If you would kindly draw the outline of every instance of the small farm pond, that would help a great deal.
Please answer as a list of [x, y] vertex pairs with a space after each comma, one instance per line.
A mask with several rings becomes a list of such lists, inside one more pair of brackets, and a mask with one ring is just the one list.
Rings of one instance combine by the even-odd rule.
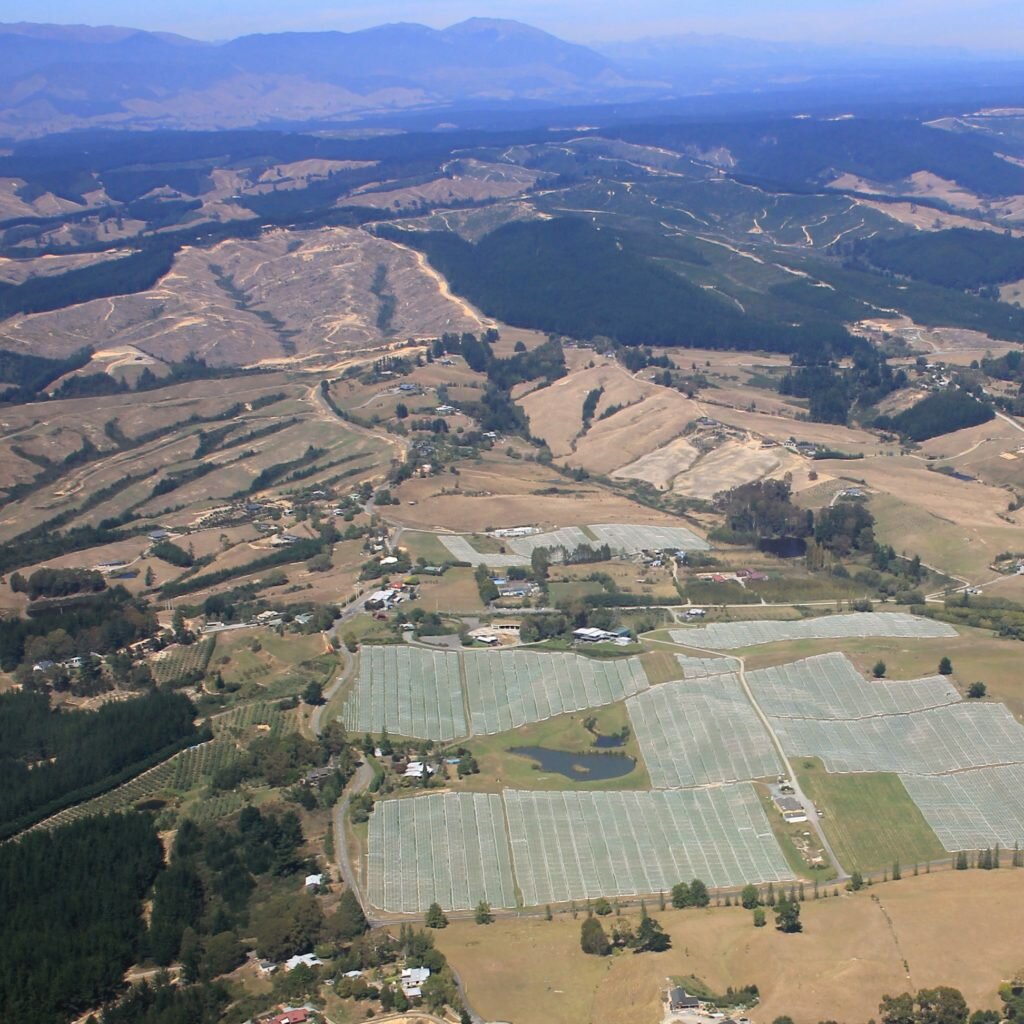
[[627, 736], [615, 734], [611, 735], [598, 734], [594, 734], [593, 747], [601, 749], [613, 748], [625, 746]]
[[565, 751], [541, 747], [513, 747], [510, 752], [532, 759], [539, 764], [540, 770], [554, 772], [576, 781], [602, 781], [627, 775], [635, 768], [636, 760], [627, 756]]

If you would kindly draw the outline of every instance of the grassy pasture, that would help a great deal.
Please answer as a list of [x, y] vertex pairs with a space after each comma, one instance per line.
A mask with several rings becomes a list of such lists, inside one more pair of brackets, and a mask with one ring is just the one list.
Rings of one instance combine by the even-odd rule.
[[984, 681], [988, 688], [988, 698], [1002, 701], [1018, 716], [1024, 715], [1024, 679], [1020, 669], [1024, 648], [1019, 641], [997, 637], [990, 631], [959, 626], [957, 637], [934, 639], [892, 638], [848, 638], [840, 640], [807, 640], [791, 641], [733, 652], [746, 657], [747, 670], [772, 666], [822, 653], [841, 650], [867, 677], [878, 659], [885, 661], [888, 679], [912, 679], [935, 674], [941, 657], [949, 656], [953, 664], [953, 679], [962, 693], [973, 681]]
[[[209, 666], [211, 672], [219, 671], [226, 684], [240, 686], [238, 693], [244, 697], [261, 695], [279, 697], [299, 694], [309, 682], [317, 681], [327, 685], [337, 665], [337, 655], [325, 651], [323, 638], [320, 634], [300, 635], [287, 633], [282, 637], [269, 628], [221, 634], [216, 654]], [[258, 643], [259, 650], [252, 649]]]
[[[749, 912], [736, 908], [672, 911], [648, 907], [672, 937], [672, 948], [664, 953], [599, 958], [583, 954], [579, 947], [580, 919], [561, 911], [549, 922], [538, 916], [504, 920], [484, 929], [470, 921], [455, 921], [437, 936], [438, 945], [466, 982], [469, 1001], [488, 1020], [513, 1020], [520, 1024], [605, 1024], [662, 1019], [661, 999], [668, 976], [696, 975], [715, 990], [756, 983], [762, 997], [752, 1016], [763, 1022], [785, 1013], [801, 1024], [827, 1019], [853, 1022], [875, 1017], [881, 996], [938, 984], [959, 987], [972, 1008], [996, 1007], [998, 984], [1018, 971], [1024, 924], [1019, 908], [1024, 872], [1004, 871], [939, 872], [881, 885], [856, 893], [805, 902], [802, 906], [803, 934], [785, 935], [770, 927], [753, 929]], [[639, 914], [634, 910], [626, 913], [635, 927]]]
[[[659, 568], [647, 567], [624, 559], [615, 559], [605, 562], [552, 566], [549, 577], [552, 585], [552, 596], [566, 594], [570, 597], [581, 596], [587, 593], [602, 593], [604, 588], [595, 581], [588, 581], [584, 578], [597, 573], [609, 575], [622, 593], [656, 597], [670, 604], [678, 603], [679, 599], [670, 567], [666, 566]], [[576, 593], [568, 586], [573, 584], [580, 588]]]
[[819, 808], [825, 811], [823, 826], [840, 862], [846, 870], [868, 871], [890, 868], [897, 860], [908, 875], [915, 863], [940, 859], [947, 854], [896, 774], [885, 773], [833, 774], [826, 772], [818, 759], [798, 758], [794, 763], [801, 786]]
[[404, 531], [401, 537], [400, 546], [408, 550], [413, 560], [423, 557], [428, 564], [437, 565], [452, 559], [452, 554], [444, 545], [436, 534], [413, 531]]
[[604, 593], [604, 589], [600, 583], [593, 581], [575, 580], [561, 582], [554, 582], [549, 584], [549, 592], [552, 603], [556, 605], [588, 596]]
[[683, 678], [682, 668], [674, 655], [664, 648], [645, 652], [640, 658], [644, 671], [652, 685]]
[[418, 604], [426, 611], [481, 612], [485, 609], [479, 597], [479, 591], [471, 568], [451, 568], [441, 577], [420, 576], [421, 586]]
[[[876, 535], [880, 541], [891, 544], [899, 552], [918, 553], [924, 562], [973, 581], [991, 578], [991, 571], [987, 568], [997, 553], [1014, 548], [1020, 537], [1020, 528], [1009, 524], [977, 526], [970, 514], [946, 516], [891, 493], [882, 493], [871, 498], [870, 508], [876, 519]], [[941, 474], [929, 474], [926, 483], [933, 479], [946, 480]]]

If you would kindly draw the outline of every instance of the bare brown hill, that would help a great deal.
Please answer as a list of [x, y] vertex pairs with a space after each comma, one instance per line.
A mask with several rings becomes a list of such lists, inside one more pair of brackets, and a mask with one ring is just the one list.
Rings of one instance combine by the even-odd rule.
[[[395, 337], [432, 337], [446, 331], [478, 330], [481, 321], [465, 303], [451, 296], [441, 278], [427, 266], [420, 255], [356, 229], [330, 228], [312, 231], [272, 231], [255, 240], [230, 240], [209, 249], [186, 249], [178, 255], [169, 274], [147, 292], [96, 300], [53, 312], [17, 317], [0, 324], [0, 347], [48, 355], [65, 355], [88, 344], [95, 348], [130, 345], [159, 358], [174, 360], [194, 352], [217, 364], [249, 364], [263, 360], [318, 355]], [[382, 296], [393, 296], [393, 314], [382, 313]]]

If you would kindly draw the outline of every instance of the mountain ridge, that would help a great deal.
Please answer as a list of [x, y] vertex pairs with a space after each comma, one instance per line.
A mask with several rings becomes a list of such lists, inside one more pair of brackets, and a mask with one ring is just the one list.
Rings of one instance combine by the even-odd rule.
[[734, 93], [754, 95], [800, 87], [816, 99], [831, 89], [889, 95], [891, 86], [927, 86], [940, 73], [955, 85], [1018, 82], [1024, 59], [951, 49], [811, 45], [692, 34], [586, 46], [515, 20], [473, 17], [440, 29], [413, 22], [396, 22], [353, 31], [305, 31], [254, 33], [216, 42], [119, 26], [0, 23], [0, 137], [14, 141], [68, 131], [99, 128], [195, 130], [287, 127], [315, 123], [323, 129], [387, 115], [416, 115], [473, 108], [587, 107]]

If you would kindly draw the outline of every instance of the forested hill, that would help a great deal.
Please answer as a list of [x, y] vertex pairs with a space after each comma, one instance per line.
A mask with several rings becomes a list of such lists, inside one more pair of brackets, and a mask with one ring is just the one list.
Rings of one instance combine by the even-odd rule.
[[874, 424], [878, 429], [893, 430], [914, 441], [918, 442], [957, 430], [987, 422], [995, 418], [993, 410], [966, 392], [956, 389], [933, 393], [910, 408], [892, 417], [881, 416], [876, 419]]
[[64, 807], [93, 796], [134, 775], [183, 746], [201, 738], [193, 724], [195, 709], [184, 695], [155, 691], [129, 701], [107, 704], [97, 712], [51, 712], [47, 695], [27, 692], [0, 695], [0, 838], [13, 835]]
[[873, 239], [858, 244], [855, 249], [855, 256], [878, 268], [945, 287], [965, 289], [974, 289], [1024, 278], [1024, 239], [991, 231], [957, 228], [951, 230], [914, 234], [894, 239]]
[[829, 349], [836, 355], [849, 354], [861, 345], [839, 324], [813, 320], [796, 326], [761, 320], [741, 313], [733, 306], [622, 245], [611, 230], [599, 230], [577, 217], [514, 223], [495, 230], [474, 245], [453, 234], [409, 232], [382, 226], [381, 235], [422, 250], [458, 293], [492, 316], [509, 324], [556, 333], [584, 340], [604, 335], [626, 345], [653, 345], [818, 354]]

